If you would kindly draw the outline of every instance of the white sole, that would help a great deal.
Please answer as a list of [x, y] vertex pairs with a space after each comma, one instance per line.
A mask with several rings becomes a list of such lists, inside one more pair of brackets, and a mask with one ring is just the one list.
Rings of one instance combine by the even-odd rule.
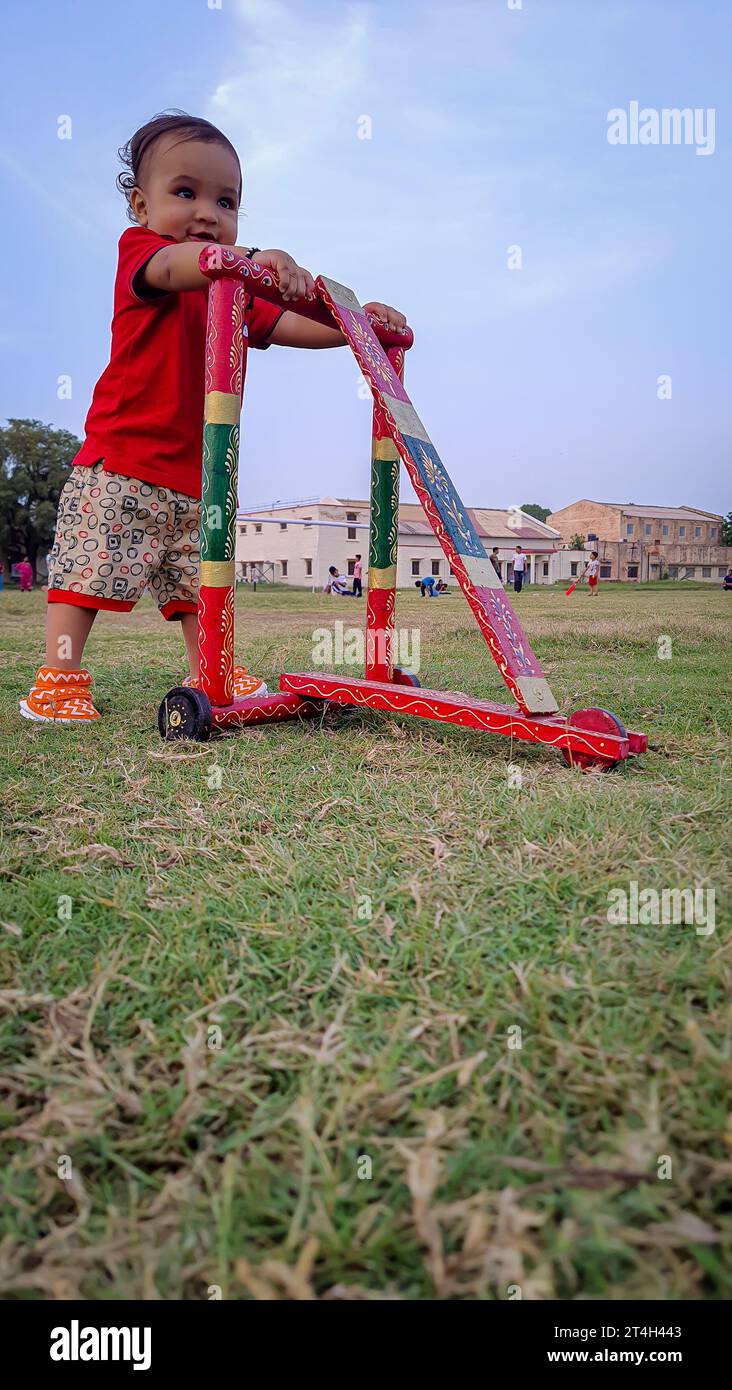
[[19, 702], [19, 710], [22, 717], [34, 722], [43, 722], [50, 723], [56, 726], [62, 726], [71, 725], [78, 726], [97, 722], [96, 720], [70, 719], [56, 719], [52, 717], [39, 715], [30, 709], [26, 701], [24, 700]]

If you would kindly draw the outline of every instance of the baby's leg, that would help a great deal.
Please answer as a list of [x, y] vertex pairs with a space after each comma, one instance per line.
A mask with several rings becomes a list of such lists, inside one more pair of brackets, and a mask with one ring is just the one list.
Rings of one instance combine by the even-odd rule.
[[190, 676], [196, 680], [198, 679], [198, 618], [197, 613], [181, 613], [180, 620], [185, 642], [190, 672]]
[[57, 670], [76, 670], [81, 668], [84, 648], [90, 631], [97, 614], [97, 609], [58, 602], [48, 604], [46, 630], [46, 664]]

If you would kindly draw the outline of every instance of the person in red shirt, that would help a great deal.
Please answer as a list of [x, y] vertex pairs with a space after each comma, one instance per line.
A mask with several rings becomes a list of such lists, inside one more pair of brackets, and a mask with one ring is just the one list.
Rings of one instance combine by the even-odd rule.
[[[192, 683], [198, 680], [197, 623], [205, 342], [208, 284], [198, 265], [201, 245], [213, 242], [233, 248], [273, 271], [285, 301], [314, 295], [313, 277], [286, 252], [236, 246], [238, 211], [242, 193], [242, 174], [236, 151], [225, 135], [209, 122], [183, 113], [163, 113], [139, 129], [120, 153], [126, 168], [118, 179], [133, 225], [121, 235], [115, 288], [110, 362], [96, 385], [85, 428], [85, 438], [61, 495], [48, 584], [46, 660], [20, 710], [27, 719], [79, 723], [100, 718], [92, 700], [90, 673], [81, 666], [85, 644], [98, 610], [130, 611], [148, 587], [165, 619], [181, 621]], [[266, 350], [271, 344], [307, 348], [341, 347], [346, 341], [339, 331], [248, 296], [244, 313], [249, 346]], [[391, 329], [404, 327], [406, 318], [391, 307], [373, 301], [364, 306]], [[234, 690], [238, 696], [266, 691], [264, 682], [237, 667]]]

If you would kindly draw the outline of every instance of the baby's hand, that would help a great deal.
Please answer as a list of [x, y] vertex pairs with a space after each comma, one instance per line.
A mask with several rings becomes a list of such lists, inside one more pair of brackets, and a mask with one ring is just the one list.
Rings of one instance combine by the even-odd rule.
[[314, 281], [310, 273], [298, 265], [289, 254], [277, 249], [256, 252], [256, 263], [274, 271], [277, 278], [278, 287], [285, 300], [303, 298], [314, 299]]
[[404, 315], [392, 307], [379, 302], [372, 302], [364, 305], [364, 309], [372, 315], [387, 328], [393, 331], [404, 329], [407, 325], [407, 321]]

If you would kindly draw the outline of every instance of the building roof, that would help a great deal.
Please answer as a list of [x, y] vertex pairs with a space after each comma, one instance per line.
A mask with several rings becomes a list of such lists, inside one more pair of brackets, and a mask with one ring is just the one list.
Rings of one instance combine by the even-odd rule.
[[[522, 523], [520, 527], [510, 526], [508, 520], [510, 513], [507, 509], [468, 507], [467, 512], [479, 536], [498, 539], [503, 538], [514, 543], [525, 540], [551, 540], [560, 538], [560, 533], [554, 528], [524, 513], [520, 513]], [[414, 534], [432, 534], [432, 529], [426, 519], [421, 504], [401, 503], [399, 509], [399, 529], [409, 533], [414, 526]]]
[[[521, 526], [509, 525], [510, 510], [480, 507], [467, 507], [468, 515], [480, 537], [512, 544], [531, 542], [551, 542], [561, 539], [560, 532], [547, 524], [520, 511]], [[399, 503], [399, 534], [413, 536], [430, 536], [434, 534], [420, 503]], [[325, 509], [323, 520], [341, 520], [340, 509], [359, 511], [368, 515], [370, 504], [367, 499], [348, 499], [326, 496], [307, 504]], [[239, 509], [237, 514], [240, 519], [256, 517], [258, 513], [281, 511], [293, 516], [299, 505], [276, 502], [265, 506]]]
[[693, 518], [697, 518], [701, 520], [721, 520], [722, 518], [716, 514], [684, 505], [676, 507], [634, 504], [620, 504], [623, 511], [627, 514], [637, 516], [647, 516], [655, 518], [686, 520]]
[[698, 508], [694, 508], [684, 504], [678, 507], [650, 504], [600, 502], [592, 499], [583, 498], [563, 508], [559, 508], [552, 514], [557, 515], [583, 503], [590, 505], [607, 507], [617, 511], [633, 516], [686, 521], [692, 519], [722, 521], [721, 516]]

